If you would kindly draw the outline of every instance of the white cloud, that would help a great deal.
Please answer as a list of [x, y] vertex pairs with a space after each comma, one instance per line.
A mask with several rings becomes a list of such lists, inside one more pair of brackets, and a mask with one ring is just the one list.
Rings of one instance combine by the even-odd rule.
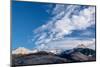
[[[83, 45], [89, 48], [94, 49], [95, 49], [95, 39], [89, 39], [85, 40], [73, 39], [69, 39], [71, 38], [67, 39], [56, 41], [49, 42], [46, 46], [45, 44], [47, 50], [48, 49], [60, 49], [58, 50], [63, 49], [71, 49], [76, 47], [82, 44], [85, 44]], [[93, 47], [92, 48], [92, 46], [93, 46]]]
[[63, 13], [61, 12], [65, 10], [64, 5], [56, 5], [53, 9], [52, 14], [57, 15], [60, 13]]
[[[80, 7], [81, 6], [71, 5], [55, 5], [57, 6], [53, 9], [52, 14], [54, 14], [54, 18], [53, 16], [52, 19], [45, 24], [41, 26], [32, 32], [37, 36], [39, 37], [34, 38], [36, 37], [33, 37], [33, 41], [35, 39], [37, 39], [35, 44], [39, 46], [42, 46], [42, 48], [44, 43], [45, 45], [49, 42], [53, 42], [51, 41], [56, 40], [63, 39], [65, 35], [68, 35], [72, 33], [74, 29], [75, 30], [84, 30], [91, 26], [92, 25], [96, 24], [95, 23], [95, 7], [91, 6], [90, 6], [87, 8], [83, 9], [79, 11], [78, 15], [72, 14], [76, 8], [79, 9]], [[72, 16], [70, 19], [69, 16], [72, 15]], [[55, 45], [51, 45], [49, 46], [53, 46]]]
[[80, 30], [85, 29], [90, 26], [94, 24], [95, 24], [95, 15], [94, 17], [95, 11], [95, 7], [91, 7], [87, 8], [79, 12], [79, 15], [73, 15], [72, 18], [73, 25], [74, 25], [76, 29], [82, 29]]

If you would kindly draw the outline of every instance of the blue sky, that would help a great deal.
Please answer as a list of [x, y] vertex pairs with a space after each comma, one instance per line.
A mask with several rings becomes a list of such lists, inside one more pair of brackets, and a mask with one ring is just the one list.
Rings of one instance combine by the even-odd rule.
[[21, 2], [13, 1], [12, 4], [12, 48], [14, 49], [19, 47], [23, 47], [31, 49], [34, 48], [38, 48], [45, 47], [42, 45], [45, 45], [54, 41], [62, 40], [68, 38], [71, 40], [73, 38], [86, 40], [89, 39], [95, 39], [95, 8], [94, 6], [90, 6], [74, 5], [67, 5], [55, 4], [45, 3], [27, 2]]
[[49, 17], [52, 16], [45, 11], [45, 10], [49, 8], [45, 6], [48, 4], [43, 5], [39, 3], [34, 3], [20, 2], [13, 1], [12, 4], [12, 36], [13, 34], [12, 39], [12, 47], [15, 48], [21, 46], [23, 46], [31, 48], [33, 45], [28, 46], [26, 45], [31, 43], [27, 43], [28, 39], [30, 39], [32, 35], [32, 31], [36, 28], [42, 25], [43, 24], [45, 24], [48, 19], [49, 21]]

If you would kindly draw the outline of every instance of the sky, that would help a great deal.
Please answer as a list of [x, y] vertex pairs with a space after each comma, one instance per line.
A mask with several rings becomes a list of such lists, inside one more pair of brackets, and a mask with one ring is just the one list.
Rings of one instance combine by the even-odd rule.
[[[66, 49], [75, 47], [80, 44], [85, 44], [86, 46], [95, 46], [95, 30], [96, 32], [95, 26], [96, 22], [95, 21], [95, 6], [82, 5], [78, 5], [62, 4], [47, 3], [29, 2], [25, 2], [13, 1], [12, 4], [12, 49], [18, 48], [19, 47], [23, 47], [31, 49], [35, 48], [40, 49], [56, 49], [54, 48], [61, 49]], [[91, 47], [93, 48], [95, 47]]]

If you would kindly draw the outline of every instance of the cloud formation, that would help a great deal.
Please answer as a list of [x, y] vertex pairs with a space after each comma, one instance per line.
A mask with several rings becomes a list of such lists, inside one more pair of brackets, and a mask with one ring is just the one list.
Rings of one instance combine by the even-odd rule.
[[[95, 7], [91, 6], [89, 6], [86, 8], [82, 9], [80, 5], [56, 5], [53, 9], [51, 13], [53, 16], [47, 23], [41, 26], [33, 31], [34, 36], [32, 40], [33, 41], [35, 41], [35, 46], [36, 44], [38, 48], [42, 48], [40, 47], [44, 48], [42, 47], [46, 48], [47, 44], [55, 40], [59, 40], [64, 39], [66, 35], [71, 35], [69, 34], [73, 33], [74, 30], [86, 30], [87, 28], [93, 26], [91, 25], [95, 25]], [[52, 45], [51, 45], [49, 46], [54, 46]]]
[[[49, 42], [47, 45], [48, 47], [45, 48], [47, 49], [70, 49], [75, 48], [82, 44], [84, 44], [84, 46], [92, 49], [96, 49], [92, 46], [95, 46], [95, 39], [87, 39], [83, 40], [85, 39], [72, 38], [67, 38], [69, 39], [64, 39], [62, 40]], [[40, 48], [44, 48], [43, 46]], [[52, 45], [54, 46], [51, 46]]]

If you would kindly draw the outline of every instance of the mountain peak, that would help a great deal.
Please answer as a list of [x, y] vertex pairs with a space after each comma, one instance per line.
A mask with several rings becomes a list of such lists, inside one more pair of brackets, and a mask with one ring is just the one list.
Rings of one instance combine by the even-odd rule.
[[83, 44], [81, 44], [76, 47], [78, 48], [85, 48], [87, 47]]

